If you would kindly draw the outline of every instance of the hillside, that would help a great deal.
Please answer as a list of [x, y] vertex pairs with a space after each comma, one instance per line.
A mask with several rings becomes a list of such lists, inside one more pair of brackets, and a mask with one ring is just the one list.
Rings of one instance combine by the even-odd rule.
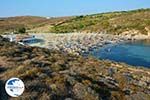
[[147, 34], [150, 29], [150, 9], [138, 9], [140, 10], [127, 11], [117, 12], [113, 12], [107, 13], [97, 14], [82, 16], [78, 16], [73, 19], [70, 20], [64, 23], [57, 25], [56, 25], [49, 31], [56, 33], [76, 32], [104, 32], [114, 34], [119, 34], [126, 31], [135, 30], [139, 31], [139, 33], [146, 34]]
[[97, 14], [81, 16], [62, 17], [46, 19], [45, 17], [24, 16], [17, 17], [1, 18], [0, 19], [0, 33], [6, 32], [10, 32], [17, 29], [21, 27], [23, 27], [27, 28], [28, 32], [40, 33], [45, 32], [61, 33], [76, 32], [101, 32], [115, 34], [121, 34], [121, 33], [129, 31], [134, 32], [145, 34], [146, 34], [150, 33], [150, 9], [138, 9], [140, 10], [124, 11], [116, 12], [112, 12]]
[[150, 96], [150, 89], [149, 91], [150, 85], [150, 73], [149, 69], [143, 68], [135, 68], [131, 66], [125, 64], [121, 64], [109, 61], [96, 60], [96, 59], [88, 57], [89, 58], [84, 58], [80, 56], [77, 56], [69, 54], [65, 54], [58, 51], [54, 51], [42, 48], [24, 46], [20, 45], [10, 42], [6, 39], [0, 37], [0, 92], [0, 100], [6, 100], [10, 99], [11, 100], [15, 98], [10, 98], [5, 92], [4, 87], [5, 81], [12, 77], [18, 77], [24, 81], [25, 85], [25, 91], [22, 96], [16, 99], [19, 100], [60, 100], [149, 100]]
[[101, 32], [115, 34], [120, 34], [127, 31], [135, 32], [139, 33], [146, 34], [150, 33], [150, 9], [138, 9], [140, 10], [124, 11], [116, 12], [112, 12], [97, 14], [81, 16], [63, 17], [46, 19], [45, 17], [24, 16], [17, 17], [1, 18], [0, 19], [0, 33], [13, 31], [20, 27], [26, 27], [28, 30], [28, 32], [33, 32], [37, 33], [42, 32], [64, 33], [73, 32]]
[[[16, 17], [12, 17], [4, 18], [0, 18], [0, 33], [7, 32], [11, 32], [18, 29], [19, 28], [25, 27], [27, 30], [30, 30], [35, 28], [39, 28], [47, 26], [49, 26], [47, 29], [48, 30], [50, 29], [48, 28], [52, 25], [58, 24], [63, 22], [72, 18], [73, 17], [68, 17], [52, 18], [48, 19], [44, 17], [28, 16], [20, 16]], [[43, 31], [47, 30], [46, 29], [44, 30]]]

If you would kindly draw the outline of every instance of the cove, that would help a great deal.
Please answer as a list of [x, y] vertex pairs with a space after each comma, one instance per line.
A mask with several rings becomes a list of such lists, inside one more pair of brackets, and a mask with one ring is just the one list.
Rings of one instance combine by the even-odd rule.
[[122, 62], [130, 65], [137, 66], [141, 66], [145, 67], [150, 68], [150, 40], [143, 40], [139, 41], [135, 41], [124, 43], [119, 44], [115, 45], [111, 45], [95, 50], [91, 52], [92, 56], [93, 56], [100, 59], [116, 61], [117, 62]]

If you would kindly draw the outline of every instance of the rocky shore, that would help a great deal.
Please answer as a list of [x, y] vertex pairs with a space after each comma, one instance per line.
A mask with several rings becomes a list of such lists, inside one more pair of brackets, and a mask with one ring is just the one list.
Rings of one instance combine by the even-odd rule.
[[54, 34], [46, 33], [44, 34], [34, 34], [36, 37], [41, 39], [45, 41], [43, 43], [31, 44], [31, 46], [35, 46], [49, 48], [47, 49], [54, 50], [58, 50], [60, 51], [74, 54], [79, 55], [85, 54], [85, 55], [92, 51], [92, 50], [100, 48], [109, 44], [114, 44], [124, 42], [130, 39], [122, 36], [106, 34], [98, 33], [74, 33], [58, 34]]
[[79, 56], [61, 52], [56, 50], [51, 50], [44, 48], [34, 47], [28, 46], [24, 46], [11, 42], [4, 38], [0, 37], [0, 94], [0, 100], [13, 100], [14, 98], [9, 97], [6, 93], [4, 88], [5, 83], [9, 78], [13, 77], [17, 77], [23, 80], [25, 84], [25, 91], [22, 96], [19, 97], [18, 100], [59, 100], [149, 100], [150, 96], [150, 70], [145, 68], [137, 68], [124, 64], [109, 61], [97, 60], [89, 57], [85, 58]]

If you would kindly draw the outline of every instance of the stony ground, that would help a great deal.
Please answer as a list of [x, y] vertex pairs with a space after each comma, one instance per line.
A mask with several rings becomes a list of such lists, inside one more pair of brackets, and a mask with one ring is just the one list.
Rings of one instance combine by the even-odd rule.
[[30, 34], [37, 36], [35, 37], [44, 41], [38, 42], [39, 43], [30, 44], [30, 46], [35, 46], [47, 48], [51, 50], [59, 50], [59, 51], [73, 54], [80, 55], [84, 53], [87, 53], [93, 50], [107, 45], [108, 44], [113, 44], [122, 42], [127, 40], [128, 39], [122, 36], [106, 34], [98, 33], [65, 33], [61, 34], [49, 33], [40, 33], [38, 34]]
[[109, 61], [105, 61], [97, 60], [93, 58], [84, 58], [80, 56], [76, 56], [71, 54], [63, 53], [59, 51], [54, 51], [47, 49], [35, 47], [23, 46], [13, 43], [7, 42], [9, 41], [0, 37], [0, 100], [6, 100], [10, 99], [11, 100], [15, 98], [10, 97], [6, 94], [4, 89], [4, 85], [7, 80], [12, 77], [18, 77], [24, 81], [25, 85], [25, 91], [21, 97], [14, 99], [24, 100], [65, 100], [149, 100], [150, 96], [150, 70], [145, 68], [135, 68], [131, 66], [125, 64], [121, 64]]

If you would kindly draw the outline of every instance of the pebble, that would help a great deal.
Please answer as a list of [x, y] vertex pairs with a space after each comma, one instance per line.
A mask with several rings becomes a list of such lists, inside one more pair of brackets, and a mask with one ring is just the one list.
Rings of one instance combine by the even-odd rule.
[[[79, 33], [57, 34], [48, 33], [46, 34], [34, 34], [39, 36], [36, 37], [40, 37], [46, 42], [41, 46], [43, 47], [50, 48], [48, 49], [60, 50], [64, 52], [71, 53], [76, 55], [80, 55], [87, 52], [91, 52], [96, 49], [104, 46], [105, 45], [117, 43], [121, 41], [121, 40], [123, 41], [124, 39], [118, 37], [120, 36], [115, 35], [95, 33]], [[40, 46], [42, 45], [38, 45], [36, 46]], [[43, 36], [40, 36], [41, 35]]]

